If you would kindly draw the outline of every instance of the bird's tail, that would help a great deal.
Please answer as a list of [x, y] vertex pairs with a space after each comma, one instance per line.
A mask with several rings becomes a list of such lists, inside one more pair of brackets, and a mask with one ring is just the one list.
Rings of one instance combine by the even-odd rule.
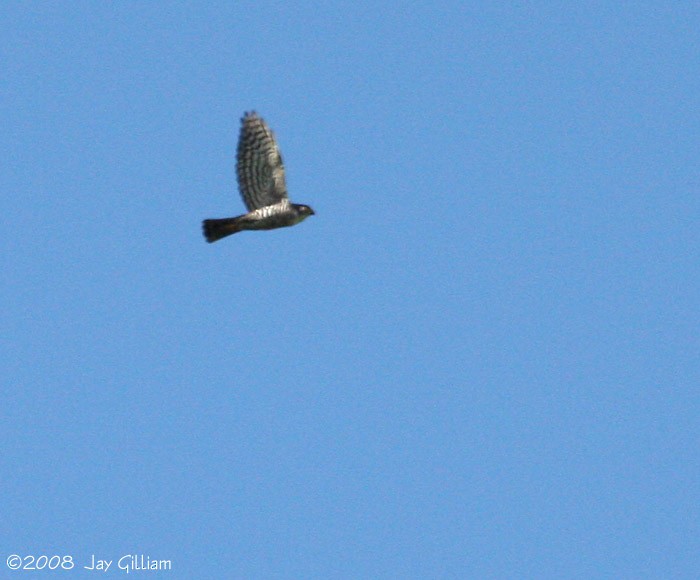
[[241, 231], [238, 218], [225, 218], [223, 219], [207, 219], [202, 222], [202, 229], [207, 242], [211, 243], [230, 235]]

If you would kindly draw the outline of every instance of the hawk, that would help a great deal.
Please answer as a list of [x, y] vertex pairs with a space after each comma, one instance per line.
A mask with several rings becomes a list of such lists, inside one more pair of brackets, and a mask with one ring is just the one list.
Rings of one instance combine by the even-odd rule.
[[266, 230], [295, 225], [315, 213], [308, 205], [290, 203], [286, 189], [284, 168], [280, 152], [273, 133], [264, 120], [253, 111], [243, 115], [237, 151], [237, 177], [240, 192], [248, 213], [232, 218], [204, 220], [202, 224], [204, 236], [209, 243], [244, 230]]

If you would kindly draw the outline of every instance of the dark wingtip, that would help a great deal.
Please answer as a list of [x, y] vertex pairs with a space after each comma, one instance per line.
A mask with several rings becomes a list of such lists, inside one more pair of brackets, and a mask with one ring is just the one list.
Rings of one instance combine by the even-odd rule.
[[246, 111], [241, 119], [242, 123], [249, 119], [258, 118], [258, 113], [254, 110], [250, 110], [252, 111]]

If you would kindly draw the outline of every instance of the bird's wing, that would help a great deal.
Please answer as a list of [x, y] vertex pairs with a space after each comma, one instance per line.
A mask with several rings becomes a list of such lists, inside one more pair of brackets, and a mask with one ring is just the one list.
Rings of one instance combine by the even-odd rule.
[[244, 203], [249, 211], [281, 202], [287, 198], [284, 167], [280, 152], [272, 132], [263, 119], [254, 112], [244, 114], [239, 140], [237, 154], [237, 174], [239, 187]]

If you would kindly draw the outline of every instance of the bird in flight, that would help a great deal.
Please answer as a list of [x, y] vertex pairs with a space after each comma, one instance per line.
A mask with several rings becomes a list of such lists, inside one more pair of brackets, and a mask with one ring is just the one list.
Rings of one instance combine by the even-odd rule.
[[285, 181], [285, 172], [280, 152], [273, 133], [264, 120], [254, 112], [244, 113], [239, 139], [237, 153], [237, 177], [240, 192], [248, 213], [236, 217], [219, 219], [205, 219], [202, 224], [204, 236], [211, 243], [230, 235], [245, 230], [266, 230], [295, 225], [315, 213], [309, 206], [289, 202]]

